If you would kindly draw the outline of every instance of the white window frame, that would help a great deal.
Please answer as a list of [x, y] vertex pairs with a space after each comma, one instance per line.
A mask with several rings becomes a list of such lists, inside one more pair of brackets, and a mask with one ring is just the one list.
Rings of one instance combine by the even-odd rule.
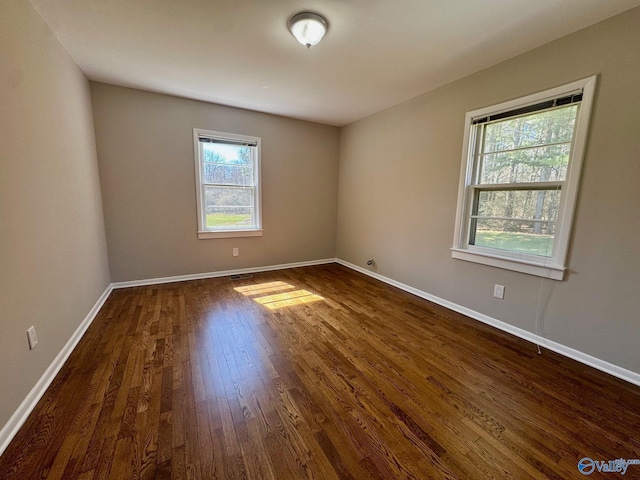
[[[596, 75], [541, 92], [495, 105], [466, 112], [462, 160], [453, 246], [450, 251], [453, 258], [558, 280], [563, 280], [567, 265], [567, 256], [570, 240], [583, 160], [584, 156], [597, 77]], [[554, 238], [553, 254], [550, 258], [489, 248], [469, 244], [472, 204], [474, 193], [474, 170], [476, 163], [475, 155], [477, 126], [473, 124], [473, 120], [528, 106], [582, 91], [583, 96], [576, 119], [575, 130], [566, 179], [562, 186], [560, 203]]]
[[[261, 138], [230, 133], [193, 128], [196, 192], [198, 227], [198, 238], [202, 239], [263, 236], [262, 222], [261, 201]], [[254, 183], [252, 187], [254, 191], [254, 215], [256, 223], [252, 228], [240, 228], [236, 226], [226, 229], [207, 229], [206, 222], [206, 213], [204, 197], [205, 185], [203, 181], [203, 163], [201, 159], [201, 146], [200, 137], [207, 137], [218, 139], [242, 142], [256, 142], [256, 147], [252, 149], [252, 154], [254, 177]]]

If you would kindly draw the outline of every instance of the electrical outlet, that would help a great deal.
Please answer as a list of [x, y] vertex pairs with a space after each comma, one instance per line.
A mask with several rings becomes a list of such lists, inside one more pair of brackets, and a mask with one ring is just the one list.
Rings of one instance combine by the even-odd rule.
[[31, 326], [27, 331], [28, 340], [30, 349], [34, 349], [38, 343], [38, 340], [35, 328], [34, 326]]
[[495, 298], [504, 299], [504, 296], [505, 288], [503, 285], [495, 284], [494, 287], [494, 296]]
[[239, 255], [239, 249], [236, 247], [234, 247], [232, 253], [234, 257], [240, 256]]

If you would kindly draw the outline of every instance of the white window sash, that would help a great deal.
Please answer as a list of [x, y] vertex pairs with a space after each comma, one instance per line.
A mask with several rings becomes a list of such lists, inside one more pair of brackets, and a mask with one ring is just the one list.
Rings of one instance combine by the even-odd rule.
[[[465, 119], [465, 128], [458, 200], [452, 255], [455, 258], [536, 275], [562, 280], [566, 269], [567, 255], [577, 197], [580, 176], [586, 144], [588, 126], [591, 113], [596, 82], [596, 75], [566, 85], [493, 106], [468, 112]], [[483, 140], [484, 123], [474, 124], [473, 120], [512, 110], [580, 91], [583, 96], [577, 113], [566, 179], [561, 182], [536, 182], [513, 184], [478, 184], [477, 179], [482, 158], [480, 146]], [[542, 257], [475, 246], [468, 243], [471, 225], [473, 201], [478, 191], [523, 190], [552, 190], [556, 188], [562, 189], [551, 257]]]
[[[208, 238], [217, 238], [247, 236], [262, 236], [260, 180], [260, 138], [198, 129], [193, 129], [197, 200], [198, 235], [199, 239]], [[204, 182], [204, 164], [213, 162], [203, 162], [203, 146], [205, 142], [200, 142], [200, 137], [224, 140], [226, 144], [237, 141], [239, 146], [245, 143], [251, 143], [255, 145], [244, 145], [251, 149], [251, 185], [229, 185]], [[206, 224], [206, 216], [205, 193], [206, 187], [233, 188], [243, 189], [251, 191], [252, 205], [248, 206], [238, 206], [238, 208], [252, 209], [254, 223], [246, 226], [233, 225], [228, 227], [208, 228]], [[221, 207], [232, 207], [223, 204]]]

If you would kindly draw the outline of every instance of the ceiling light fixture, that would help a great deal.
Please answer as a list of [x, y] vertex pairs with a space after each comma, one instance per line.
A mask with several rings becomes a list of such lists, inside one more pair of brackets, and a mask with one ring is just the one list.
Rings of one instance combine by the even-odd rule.
[[289, 30], [292, 34], [300, 43], [308, 48], [319, 43], [326, 33], [328, 28], [328, 23], [326, 19], [317, 14], [309, 12], [301, 12], [291, 17], [288, 23]]

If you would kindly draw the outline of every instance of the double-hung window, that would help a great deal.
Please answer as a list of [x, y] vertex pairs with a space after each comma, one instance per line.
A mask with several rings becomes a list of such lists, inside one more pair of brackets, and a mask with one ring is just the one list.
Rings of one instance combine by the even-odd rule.
[[211, 238], [253, 236], [262, 235], [261, 223], [260, 180], [260, 138], [206, 130], [194, 129], [194, 143], [197, 198], [198, 232], [199, 238]]
[[452, 257], [555, 279], [563, 279], [582, 163], [595, 84], [595, 76], [584, 80], [516, 100], [467, 113], [455, 236]]

